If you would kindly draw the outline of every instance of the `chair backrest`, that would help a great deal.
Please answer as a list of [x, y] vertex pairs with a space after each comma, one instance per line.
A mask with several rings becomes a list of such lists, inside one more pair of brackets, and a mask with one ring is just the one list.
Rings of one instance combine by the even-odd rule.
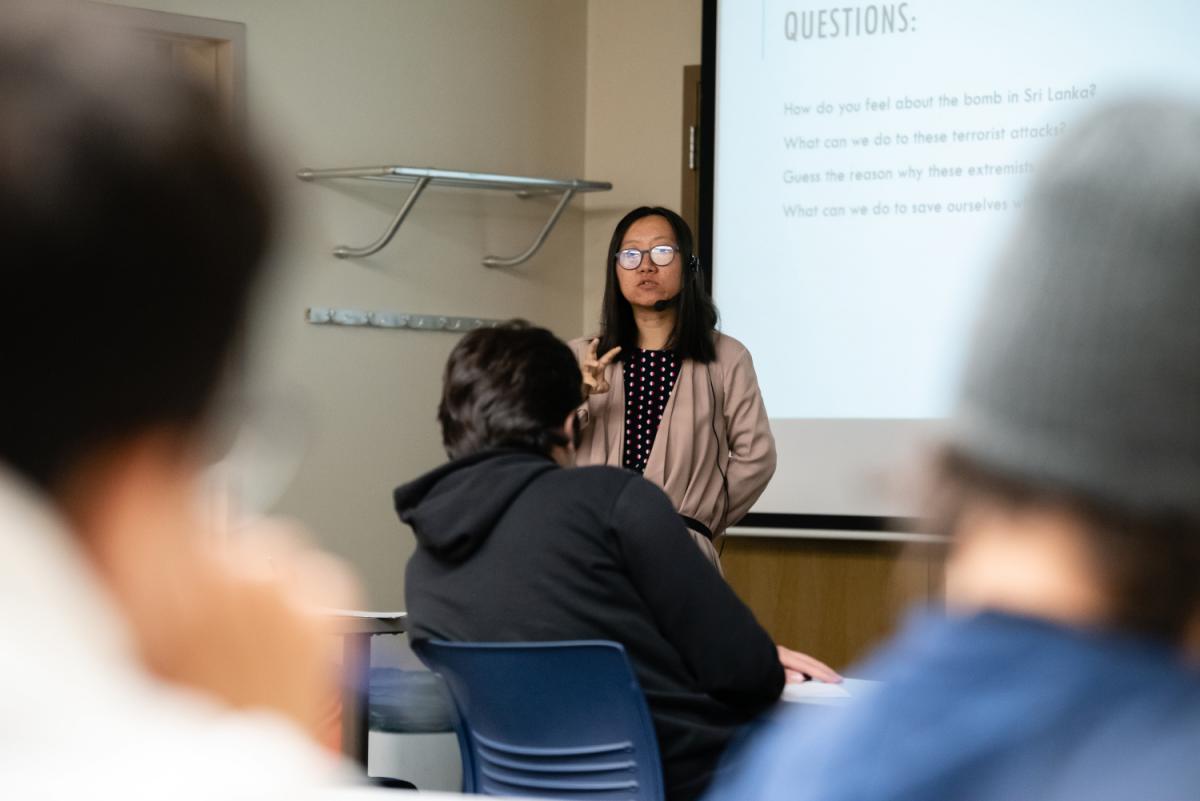
[[607, 640], [531, 643], [456, 643], [432, 640], [412, 644], [419, 657], [445, 680], [453, 701], [463, 762], [464, 792], [488, 795], [511, 795], [565, 799], [661, 801], [664, 793], [656, 736], [644, 697], [622, 645]]

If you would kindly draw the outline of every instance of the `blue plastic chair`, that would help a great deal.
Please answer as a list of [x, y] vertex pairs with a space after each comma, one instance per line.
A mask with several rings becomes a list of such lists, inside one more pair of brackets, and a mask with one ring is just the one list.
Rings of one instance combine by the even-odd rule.
[[609, 641], [578, 641], [535, 643], [455, 643], [434, 640], [413, 642], [414, 651], [447, 684], [456, 715], [455, 726], [462, 752], [464, 792], [485, 795], [511, 795], [563, 799], [662, 801], [663, 793], [661, 766], [655, 733], [645, 699], [622, 646]]

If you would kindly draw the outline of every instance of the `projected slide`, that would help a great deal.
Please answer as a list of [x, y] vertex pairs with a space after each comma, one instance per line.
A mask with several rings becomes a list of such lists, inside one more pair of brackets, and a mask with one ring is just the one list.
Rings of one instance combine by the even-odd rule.
[[1195, 1], [1120, 3], [1025, 0], [924, 0], [839, 6], [777, 0], [721, 0], [718, 9], [713, 261], [716, 298], [725, 330], [745, 342], [753, 355], [769, 412], [774, 419], [930, 419], [949, 412], [968, 324], [995, 250], [1022, 209], [1022, 198], [1041, 154], [1092, 107], [1132, 91], [1200, 95], [1200, 4]]

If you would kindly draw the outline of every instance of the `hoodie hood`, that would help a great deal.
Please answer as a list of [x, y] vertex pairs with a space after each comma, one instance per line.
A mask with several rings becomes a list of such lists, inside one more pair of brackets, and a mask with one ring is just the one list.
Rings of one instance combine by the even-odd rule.
[[412, 527], [419, 545], [439, 560], [456, 563], [466, 560], [483, 544], [499, 520], [525, 488], [540, 475], [560, 467], [549, 457], [523, 451], [491, 450], [474, 454], [448, 463], [394, 490], [394, 506], [401, 520]]

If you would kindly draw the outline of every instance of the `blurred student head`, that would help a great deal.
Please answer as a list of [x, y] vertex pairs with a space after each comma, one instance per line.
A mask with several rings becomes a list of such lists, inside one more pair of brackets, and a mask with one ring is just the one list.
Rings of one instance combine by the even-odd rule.
[[946, 480], [945, 521], [959, 535], [948, 578], [948, 600], [969, 606], [996, 601], [1067, 620], [1180, 642], [1195, 624], [1200, 603], [1200, 229], [1200, 109], [1167, 101], [1139, 100], [1110, 106], [1068, 133], [1043, 164], [1019, 224], [1002, 259], [976, 330], [943, 473]]
[[[211, 95], [153, 60], [120, 33], [80, 16], [79, 4], [0, 2], [0, 248], [5, 310], [0, 316], [0, 515], [0, 536], [43, 568], [58, 561], [84, 564], [99, 593], [88, 603], [90, 614], [108, 614], [136, 648], [140, 669], [231, 706], [271, 709], [315, 730], [335, 682], [325, 634], [309, 611], [314, 601], [340, 607], [352, 602], [351, 582], [340, 567], [292, 542], [293, 529], [269, 522], [224, 547], [202, 505], [206, 423], [242, 332], [252, 288], [261, 271], [273, 216], [267, 181], [242, 133], [233, 129]], [[81, 587], [45, 587], [77, 599]], [[59, 529], [70, 538], [65, 548], [56, 542]]]
[[573, 412], [582, 402], [582, 375], [570, 348], [546, 329], [535, 327], [519, 319], [491, 328], [480, 329], [467, 334], [452, 351], [445, 368], [442, 397], [438, 411], [445, 449], [453, 460], [486, 450], [505, 447], [559, 457], [564, 453], [570, 454], [575, 432]]
[[229, 362], [268, 240], [271, 216], [267, 185], [240, 132], [234, 131], [210, 93], [123, 47], [119, 36], [80, 32], [83, 23], [61, 13], [37, 13], [6, 2], [6, 21], [0, 32], [0, 240], [6, 308], [0, 319], [4, 393], [0, 423], [0, 461], [51, 494], [61, 494], [77, 471], [95, 457], [152, 430], [183, 445], [201, 428]]

